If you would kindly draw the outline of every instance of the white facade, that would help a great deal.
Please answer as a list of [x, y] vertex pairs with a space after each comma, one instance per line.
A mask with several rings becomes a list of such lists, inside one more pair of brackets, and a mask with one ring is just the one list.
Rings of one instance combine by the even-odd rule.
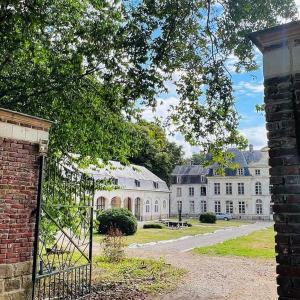
[[175, 168], [172, 174], [171, 199], [171, 215], [178, 215], [178, 201], [182, 201], [182, 214], [188, 216], [198, 216], [203, 212], [220, 212], [232, 214], [234, 218], [251, 219], [270, 219], [271, 210], [270, 203], [271, 202], [269, 172], [268, 159], [268, 149], [264, 148], [259, 151], [255, 151], [251, 147], [250, 151], [241, 152], [234, 149], [230, 150], [236, 154], [236, 162], [240, 163], [240, 168], [235, 171], [229, 169], [225, 176], [219, 176], [214, 174], [214, 166], [206, 168], [199, 166], [179, 166]]
[[135, 165], [123, 166], [117, 162], [111, 162], [112, 166], [105, 169], [98, 169], [89, 171], [95, 179], [113, 178], [117, 188], [113, 189], [109, 191], [105, 190], [96, 190], [95, 195], [95, 209], [108, 209], [113, 207], [117, 208], [119, 207], [129, 209], [135, 215], [138, 220], [149, 220], [169, 217], [169, 212], [170, 192], [165, 182], [144, 167]]

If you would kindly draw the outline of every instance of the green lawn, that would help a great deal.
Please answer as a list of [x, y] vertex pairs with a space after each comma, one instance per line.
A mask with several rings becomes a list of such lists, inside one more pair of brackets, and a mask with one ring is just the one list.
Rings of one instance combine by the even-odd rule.
[[[185, 236], [201, 234], [213, 232], [218, 229], [233, 226], [240, 226], [245, 224], [249, 224], [249, 222], [240, 220], [223, 221], [219, 221], [215, 224], [202, 224], [197, 220], [193, 219], [189, 219], [188, 222], [194, 226], [180, 229], [170, 229], [166, 227], [162, 229], [148, 229], [138, 228], [137, 233], [133, 236], [125, 237], [126, 241], [125, 240], [126, 245], [137, 243], [141, 244], [144, 243], [154, 242], [164, 240], [176, 239]], [[101, 243], [103, 236], [95, 233], [94, 238], [95, 243]]]
[[215, 256], [238, 256], [256, 258], [274, 258], [275, 256], [274, 243], [275, 245], [274, 238], [275, 234], [272, 226], [269, 228], [254, 232], [246, 236], [241, 237], [229, 240], [212, 246], [196, 248], [192, 251], [198, 254], [205, 254]]

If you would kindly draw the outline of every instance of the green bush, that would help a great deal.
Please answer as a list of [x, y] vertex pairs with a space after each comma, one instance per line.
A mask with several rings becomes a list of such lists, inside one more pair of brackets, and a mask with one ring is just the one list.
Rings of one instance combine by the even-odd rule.
[[188, 227], [192, 227], [192, 224], [187, 222], [186, 225]]
[[147, 223], [149, 224], [144, 224], [143, 227], [143, 229], [152, 229], [150, 228], [157, 229], [161, 229], [164, 227], [160, 224], [156, 223]]
[[137, 223], [136, 219], [130, 211], [126, 209], [122, 208], [113, 208], [111, 209], [105, 210], [100, 212], [97, 218], [97, 219], [99, 223], [98, 232], [101, 234], [106, 234], [112, 229], [118, 229], [125, 235], [134, 235], [137, 230]]
[[200, 215], [199, 219], [201, 223], [216, 223], [216, 215], [214, 213], [206, 212], [208, 213], [204, 213]]

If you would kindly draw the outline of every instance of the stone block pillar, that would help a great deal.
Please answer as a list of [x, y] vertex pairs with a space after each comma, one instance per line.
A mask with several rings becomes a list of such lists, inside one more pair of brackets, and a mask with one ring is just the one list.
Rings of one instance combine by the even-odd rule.
[[274, 204], [274, 216], [276, 236], [276, 248], [278, 294], [280, 300], [293, 300], [300, 299], [300, 22], [293, 22], [288, 24], [253, 33], [250, 37], [263, 54], [265, 94], [265, 106], [269, 145], [271, 183], [273, 187], [272, 200]]
[[37, 204], [38, 179], [40, 149], [44, 148], [48, 141], [48, 131], [51, 123], [47, 121], [0, 108], [0, 300], [24, 300], [31, 299], [32, 277], [32, 262], [35, 222], [35, 211]]

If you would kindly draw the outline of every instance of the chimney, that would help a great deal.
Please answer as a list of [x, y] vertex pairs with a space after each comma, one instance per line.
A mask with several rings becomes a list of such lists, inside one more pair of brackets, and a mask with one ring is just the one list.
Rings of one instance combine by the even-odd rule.
[[252, 152], [254, 151], [254, 148], [252, 144], [250, 144], [249, 147], [249, 151]]

